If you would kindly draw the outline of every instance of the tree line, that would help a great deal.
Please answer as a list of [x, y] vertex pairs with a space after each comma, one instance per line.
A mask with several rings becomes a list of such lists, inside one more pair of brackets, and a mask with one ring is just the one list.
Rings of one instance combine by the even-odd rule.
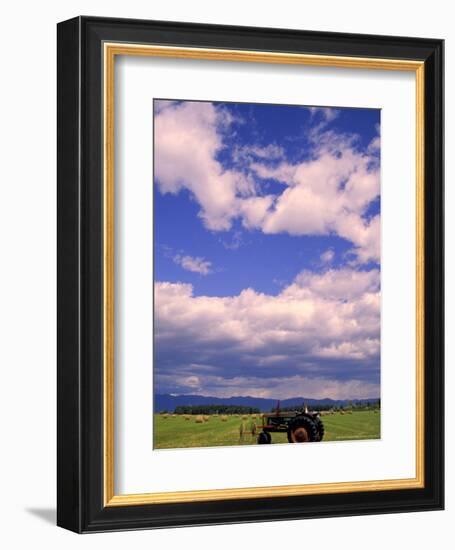
[[177, 406], [174, 410], [174, 414], [191, 414], [200, 415], [223, 414], [259, 414], [261, 409], [253, 407], [236, 405], [192, 405], [190, 406]]
[[[343, 410], [375, 410], [380, 409], [380, 399], [372, 399], [366, 401], [358, 402], [352, 401], [348, 401], [343, 404], [324, 403], [312, 405], [308, 405], [307, 407], [309, 411], [327, 411], [332, 410], [336, 411]], [[280, 412], [284, 412], [302, 410], [306, 407], [303, 402], [301, 405], [282, 407], [279, 408]], [[271, 412], [276, 412], [277, 407], [271, 408]]]

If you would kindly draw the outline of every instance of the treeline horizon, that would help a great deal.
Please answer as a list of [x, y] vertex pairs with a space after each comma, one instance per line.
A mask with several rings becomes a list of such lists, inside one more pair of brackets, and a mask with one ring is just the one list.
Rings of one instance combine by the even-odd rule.
[[[221, 405], [218, 404], [214, 405], [197, 405], [179, 406], [175, 407], [174, 414], [191, 414], [200, 415], [223, 414], [256, 414], [260, 413], [260, 409], [256, 407], [235, 405]], [[165, 413], [167, 411], [161, 411]]]
[[[335, 410], [333, 411], [342, 410], [369, 410], [380, 409], [380, 399], [373, 399], [366, 401], [348, 401], [344, 404], [329, 404], [331, 403], [313, 405], [309, 404], [307, 407], [309, 411], [326, 411]], [[305, 408], [305, 403], [299, 406], [293, 406], [279, 407], [279, 411], [285, 412], [303, 409]], [[270, 412], [276, 412], [277, 406], [270, 408]]]
[[[262, 411], [257, 407], [238, 405], [206, 404], [208, 405], [180, 405], [174, 408], [173, 413], [178, 414], [208, 415], [219, 414], [258, 414]], [[309, 404], [307, 407], [309, 411], [314, 411], [365, 410], [375, 410], [380, 409], [380, 399], [373, 399], [365, 401], [348, 401], [343, 404], [336, 404], [330, 403], [313, 405]], [[304, 410], [306, 404], [303, 401], [301, 405], [279, 407], [279, 411], [284, 412]], [[164, 409], [159, 412], [165, 414], [173, 411]], [[277, 406], [270, 408], [270, 412], [276, 412]]]

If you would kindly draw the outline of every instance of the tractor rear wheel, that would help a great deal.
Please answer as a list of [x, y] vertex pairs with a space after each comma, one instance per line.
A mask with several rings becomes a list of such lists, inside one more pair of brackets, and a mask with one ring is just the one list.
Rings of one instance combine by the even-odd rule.
[[308, 417], [297, 417], [290, 423], [288, 431], [288, 441], [291, 443], [301, 443], [318, 441], [318, 431], [316, 425], [312, 419]]
[[315, 424], [317, 429], [318, 435], [317, 441], [322, 441], [325, 432], [324, 427], [322, 420], [318, 417], [317, 416], [314, 420]]
[[270, 434], [266, 432], [261, 432], [258, 437], [258, 444], [271, 444], [271, 441], [272, 439]]

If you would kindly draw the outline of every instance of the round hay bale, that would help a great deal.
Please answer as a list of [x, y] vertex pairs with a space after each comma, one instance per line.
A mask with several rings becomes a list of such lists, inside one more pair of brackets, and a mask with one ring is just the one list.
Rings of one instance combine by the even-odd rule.
[[223, 415], [222, 414], [221, 419], [222, 422], [226, 422], [228, 419], [227, 415]]
[[195, 421], [197, 423], [202, 423], [204, 422], [204, 418], [203, 415], [197, 415]]
[[210, 417], [209, 415], [204, 415], [203, 419], [204, 419], [205, 422], [209, 421]]

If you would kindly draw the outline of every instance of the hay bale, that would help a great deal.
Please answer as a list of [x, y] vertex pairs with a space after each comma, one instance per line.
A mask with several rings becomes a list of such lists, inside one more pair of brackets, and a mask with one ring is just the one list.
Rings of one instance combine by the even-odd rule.
[[197, 415], [195, 421], [197, 423], [202, 423], [204, 422], [204, 418], [203, 415]]
[[342, 409], [340, 412], [340, 415], [344, 415], [345, 413]]
[[210, 417], [209, 415], [204, 415], [203, 419], [204, 419], [205, 422], [209, 421]]
[[242, 418], [242, 420], [247, 420], [248, 419], [248, 415], [243, 415]]
[[223, 415], [220, 417], [222, 422], [226, 422], [228, 420], [228, 416], [227, 415]]
[[184, 419], [188, 421], [189, 419], [190, 421], [191, 416], [189, 415], [184, 415]]

